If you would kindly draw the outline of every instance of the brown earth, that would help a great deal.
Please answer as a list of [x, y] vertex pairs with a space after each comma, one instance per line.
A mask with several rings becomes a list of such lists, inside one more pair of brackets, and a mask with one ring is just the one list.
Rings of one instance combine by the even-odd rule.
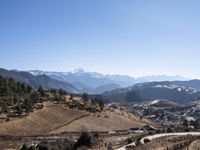
[[46, 103], [44, 108], [39, 110], [34, 111], [34, 112], [29, 114], [26, 118], [19, 119], [7, 122], [0, 125], [0, 135], [16, 135], [20, 136], [35, 135], [45, 135], [50, 133], [54, 129], [64, 125], [65, 124], [67, 124], [75, 119], [88, 115], [86, 114], [88, 113], [76, 110], [72, 110], [68, 109], [56, 104], [51, 104]]
[[141, 122], [139, 118], [139, 117], [136, 116], [130, 113], [125, 112], [120, 110], [114, 110], [112, 111], [107, 111], [105, 112], [107, 117], [104, 117], [104, 115], [102, 115], [99, 117], [91, 115], [86, 117], [81, 118], [77, 120], [73, 121], [73, 123], [67, 125], [57, 129], [50, 133], [54, 133], [54, 134], [63, 132], [68, 131], [79, 131], [83, 129], [85, 129], [89, 131], [98, 131], [102, 132], [116, 130], [114, 131], [121, 130], [126, 130], [130, 128], [137, 127], [142, 127], [147, 124], [155, 125], [151, 121], [144, 119]]
[[200, 150], [200, 140], [198, 140], [193, 142], [192, 141], [191, 145], [190, 145], [188, 150]]
[[58, 134], [63, 132], [74, 131], [78, 132], [84, 129], [91, 131], [103, 131], [122, 130], [126, 130], [130, 128], [137, 127], [141, 127], [145, 125], [145, 124], [149, 124], [153, 125], [154, 123], [148, 120], [144, 119], [142, 121], [135, 115], [119, 110], [112, 109], [104, 110], [104, 112], [95, 114], [90, 114], [85, 111], [75, 110], [68, 109], [60, 105], [56, 104], [49, 103], [45, 103], [43, 109], [37, 110], [30, 114], [26, 117], [21, 119], [14, 120], [4, 123], [0, 125], [0, 135], [9, 135], [24, 136], [39, 135]]

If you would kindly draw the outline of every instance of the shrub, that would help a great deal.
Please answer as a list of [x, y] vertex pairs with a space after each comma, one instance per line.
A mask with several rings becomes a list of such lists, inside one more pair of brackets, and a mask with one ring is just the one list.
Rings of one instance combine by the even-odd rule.
[[153, 135], [153, 133], [151, 132], [147, 133], [150, 135]]
[[41, 145], [39, 145], [38, 148], [40, 150], [49, 150], [47, 146]]
[[184, 130], [185, 132], [189, 132], [190, 131], [189, 128], [185, 128]]
[[86, 146], [90, 148], [92, 144], [91, 141], [91, 135], [90, 137], [89, 133], [85, 132], [83, 132], [80, 136], [76, 143], [75, 142], [74, 148], [76, 149], [81, 146]]
[[156, 130], [157, 135], [158, 134], [162, 132], [161, 130]]
[[127, 138], [126, 140], [127, 144], [129, 144], [133, 142], [132, 138]]
[[162, 133], [165, 133], [166, 132], [165, 129], [162, 129]]
[[140, 139], [139, 141], [138, 139], [135, 143], [136, 147], [137, 146], [141, 145]]
[[39, 143], [37, 147], [38, 150], [73, 150], [74, 143], [66, 139], [58, 139], [54, 141], [49, 141], [45, 140]]
[[149, 139], [145, 138], [144, 141], [144, 143], [149, 143], [151, 141]]
[[169, 133], [173, 132], [171, 128], [168, 128], [167, 131], [167, 133]]
[[36, 147], [35, 146], [31, 146], [30, 145], [29, 150], [36, 150]]
[[25, 144], [23, 144], [20, 150], [29, 150], [28, 146]]

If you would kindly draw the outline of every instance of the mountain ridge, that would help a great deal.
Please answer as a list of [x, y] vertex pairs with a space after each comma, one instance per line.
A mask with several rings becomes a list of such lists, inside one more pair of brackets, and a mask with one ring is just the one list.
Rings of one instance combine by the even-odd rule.
[[[175, 101], [179, 103], [184, 103], [193, 101], [199, 99], [200, 95], [200, 90], [197, 89], [190, 86], [189, 85], [190, 81], [183, 81], [184, 84], [188, 83], [188, 85], [183, 85], [182, 85], [180, 80], [177, 84], [177, 82], [164, 81], [162, 82], [153, 82], [139, 83], [129, 87], [114, 90], [105, 92], [102, 94], [106, 100], [122, 102], [133, 102], [149, 100], [162, 99], [174, 100]], [[200, 79], [196, 81], [200, 82]]]
[[46, 75], [42, 75], [34, 76], [31, 74], [27, 72], [23, 71], [8, 70], [0, 68], [0, 75], [4, 77], [9, 77], [13, 78], [18, 81], [32, 86], [34, 90], [35, 89], [36, 89], [40, 86], [44, 87], [42, 88], [53, 89], [62, 89], [68, 92], [73, 93], [77, 93], [79, 92], [78, 89], [77, 89], [70, 84], [65, 82], [55, 80]]
[[[137, 78], [126, 75], [114, 75], [104, 74], [96, 72], [89, 72], [85, 71], [82, 69], [76, 69], [76, 70], [69, 72], [58, 72], [52, 71], [32, 70], [27, 71], [33, 75], [40, 75], [44, 74], [56, 80], [69, 83], [73, 85], [78, 89], [81, 91], [87, 92], [91, 94], [95, 94], [111, 90], [115, 89], [113, 88], [115, 87], [109, 85], [116, 85], [116, 87], [115, 88], [123, 88], [131, 86], [138, 83], [156, 81], [165, 80], [169, 79], [169, 81], [173, 81], [177, 80], [181, 81], [183, 80], [187, 80], [187, 78], [180, 76], [169, 76], [165, 75], [151, 76], [137, 77]], [[104, 89], [106, 90], [97, 90], [101, 88], [102, 87], [106, 88]], [[108, 85], [107, 87], [105, 86]]]

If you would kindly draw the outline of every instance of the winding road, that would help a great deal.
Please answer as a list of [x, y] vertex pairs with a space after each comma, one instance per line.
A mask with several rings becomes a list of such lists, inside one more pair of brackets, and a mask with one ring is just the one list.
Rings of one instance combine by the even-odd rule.
[[[140, 140], [141, 144], [144, 144], [144, 139], [148, 139], [151, 140], [156, 139], [161, 137], [170, 136], [183, 136], [187, 135], [200, 136], [200, 132], [184, 132], [180, 133], [167, 133], [159, 134], [148, 136], [145, 137]], [[135, 142], [134, 142], [130, 144], [129, 144], [115, 150], [126, 150], [126, 146], [135, 145]]]

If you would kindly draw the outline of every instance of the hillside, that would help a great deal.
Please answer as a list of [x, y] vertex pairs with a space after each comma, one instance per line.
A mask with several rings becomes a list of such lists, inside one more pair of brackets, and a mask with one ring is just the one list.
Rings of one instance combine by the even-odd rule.
[[44, 107], [40, 110], [36, 110], [32, 113], [30, 113], [27, 117], [20, 119], [18, 119], [1, 124], [0, 125], [0, 135], [43, 135], [47, 134], [56, 128], [63, 125], [67, 124], [73, 120], [81, 117], [87, 115], [87, 113], [81, 111], [75, 110], [70, 110], [61, 106], [54, 104], [48, 103], [44, 103]]
[[164, 99], [155, 99], [157, 100], [148, 101], [144, 103], [148, 106], [159, 107], [169, 107], [174, 108], [172, 107], [182, 106], [174, 101], [172, 101]]
[[[43, 108], [43, 104], [42, 103], [46, 101], [58, 102], [64, 102], [65, 100], [66, 92], [61, 89], [59, 90], [53, 89], [49, 90], [45, 90], [40, 86], [37, 90], [33, 91], [31, 86], [14, 80], [13, 78], [7, 78], [0, 76], [0, 123], [12, 120], [29, 115], [33, 110]], [[97, 109], [93, 109], [94, 112]], [[83, 105], [81, 108], [84, 109]], [[89, 106], [88, 109], [90, 108]]]
[[[71, 72], [50, 72], [37, 70], [33, 70], [29, 71], [31, 74], [35, 75], [39, 75], [43, 74], [47, 75], [52, 78], [58, 80], [66, 82], [73, 84], [74, 82], [76, 83], [78, 82], [82, 84], [86, 87], [88, 87], [94, 89], [104, 85], [115, 84], [119, 85], [123, 87], [129, 86], [137, 82], [133, 77], [118, 75], [104, 75], [100, 73], [92, 72], [87, 72], [82, 69], [78, 69]], [[79, 88], [78, 86], [77, 88]]]
[[[0, 77], [0, 114], [5, 112], [9, 113], [9, 111], [11, 111], [20, 114], [24, 111], [28, 112], [30, 111], [32, 106], [35, 102], [35, 99], [36, 97], [38, 102], [40, 99], [40, 94], [32, 91], [32, 87], [28, 85], [21, 83], [17, 82], [12, 78], [5, 78], [1, 76]], [[44, 96], [43, 97], [44, 99]]]
[[0, 76], [0, 99], [1, 105], [0, 110], [0, 135], [47, 135], [53, 133], [59, 133], [71, 131], [75, 131], [80, 132], [84, 127], [91, 131], [100, 131], [121, 130], [126, 130], [132, 127], [141, 127], [147, 124], [154, 124], [149, 121], [144, 119], [140, 121], [139, 117], [119, 109], [115, 109], [105, 106], [101, 99], [90, 99], [86, 93], [83, 94], [82, 97], [73, 95], [66, 95], [65, 91], [59, 90], [45, 90], [39, 87], [37, 91], [32, 91], [31, 86], [18, 82], [11, 78], [5, 78]]
[[124, 130], [128, 129], [132, 127], [141, 127], [147, 124], [154, 124], [146, 119], [140, 121], [139, 117], [129, 113], [119, 110], [114, 110], [108, 109], [103, 112], [94, 114], [90, 114], [84, 111], [69, 109], [58, 104], [48, 103], [50, 102], [45, 102], [43, 108], [39, 110], [36, 110], [32, 113], [31, 113], [26, 117], [7, 122], [0, 125], [0, 135], [43, 135], [55, 133], [60, 133], [70, 131], [75, 131], [79, 132], [86, 128], [91, 131], [105, 131], [120, 130]]
[[68, 92], [74, 93], [78, 93], [79, 91], [74, 87], [72, 85], [65, 82], [59, 81], [52, 79], [48, 76], [46, 75], [42, 75], [34, 76], [31, 74], [27, 72], [24, 72], [12, 70], [1, 69], [0, 67], [0, 75], [4, 77], [9, 77], [13, 78], [18, 81], [32, 86], [34, 90], [35, 89], [36, 89], [40, 86], [47, 89], [62, 89]]
[[174, 83], [184, 86], [188, 86], [192, 88], [200, 89], [200, 80], [196, 80], [198, 79], [194, 80], [184, 81], [174, 81]]
[[200, 92], [196, 89], [189, 86], [186, 86], [178, 84], [173, 82], [166, 81], [164, 82], [150, 82], [137, 84], [133, 86], [126, 88], [110, 91], [103, 93], [104, 99], [106, 100], [122, 102], [135, 102], [147, 100], [164, 99], [173, 100], [179, 103], [185, 103], [196, 100], [200, 97]]
[[108, 91], [120, 88], [121, 87], [117, 84], [105, 84], [107, 85], [103, 85], [98, 87], [94, 89], [95, 93], [100, 94], [106, 91]]
[[104, 132], [116, 130], [127, 130], [127, 129], [136, 127], [140, 128], [147, 124], [155, 125], [154, 123], [146, 119], [140, 121], [139, 116], [117, 109], [109, 109], [99, 114], [95, 114], [85, 117], [76, 120], [70, 124], [67, 125], [57, 129], [58, 130], [55, 130], [51, 133], [59, 133], [69, 131], [80, 131], [84, 129], [86, 129], [89, 131], [93, 131]]
[[187, 80], [186, 78], [179, 76], [171, 76], [163, 75], [155, 76], [151, 76], [137, 77], [137, 78], [125, 75], [111, 75], [94, 72], [89, 72], [85, 71], [82, 69], [76, 69], [76, 70], [69, 72], [53, 72], [38, 70], [31, 70], [28, 72], [35, 76], [41, 75], [45, 74], [51, 78], [59, 81], [66, 82], [71, 84], [78, 89], [83, 92], [86, 92], [92, 94], [96, 94], [115, 89], [122, 87], [126, 87], [131, 86], [137, 83], [147, 82], [156, 81], [178, 81]]

